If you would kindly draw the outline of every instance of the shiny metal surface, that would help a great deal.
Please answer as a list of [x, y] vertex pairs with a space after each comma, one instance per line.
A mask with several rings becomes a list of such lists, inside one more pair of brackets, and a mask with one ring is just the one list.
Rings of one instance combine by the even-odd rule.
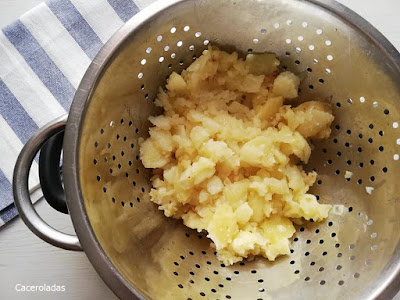
[[[369, 24], [349, 10], [333, 1], [223, 0], [181, 1], [171, 0], [157, 3], [144, 10], [131, 20], [105, 45], [88, 70], [74, 100], [66, 129], [64, 170], [67, 199], [74, 225], [86, 253], [98, 272], [114, 292], [121, 298], [176, 299], [303, 299], [389, 299], [398, 291], [400, 283], [400, 225], [399, 221], [400, 201], [396, 174], [400, 173], [399, 140], [400, 55], [393, 46]], [[299, 227], [292, 243], [293, 253], [272, 263], [259, 259], [230, 267], [223, 266], [216, 259], [206, 237], [184, 227], [180, 221], [165, 218], [148, 199], [150, 171], [144, 169], [137, 156], [139, 138], [147, 136], [149, 115], [160, 113], [152, 104], [159, 86], [163, 86], [167, 75], [174, 71], [179, 72], [199, 56], [209, 42], [226, 50], [236, 50], [243, 55], [248, 52], [277, 52], [284, 69], [290, 70], [303, 78], [299, 101], [318, 99], [332, 104], [336, 118], [331, 138], [315, 144], [309, 167], [318, 170], [318, 183], [312, 189], [323, 202], [336, 205], [326, 222], [305, 224]], [[344, 178], [346, 170], [354, 174], [348, 181]], [[375, 187], [371, 195], [366, 192], [368, 186]]]
[[32, 232], [45, 241], [55, 246], [69, 250], [82, 250], [77, 236], [63, 233], [49, 226], [37, 213], [31, 201], [28, 186], [28, 178], [31, 165], [36, 155], [45, 142], [55, 134], [64, 130], [67, 118], [67, 114], [51, 122], [37, 131], [34, 136], [32, 136], [23, 148], [17, 160], [13, 177], [13, 187], [14, 201], [18, 210], [19, 214], [24, 222]]

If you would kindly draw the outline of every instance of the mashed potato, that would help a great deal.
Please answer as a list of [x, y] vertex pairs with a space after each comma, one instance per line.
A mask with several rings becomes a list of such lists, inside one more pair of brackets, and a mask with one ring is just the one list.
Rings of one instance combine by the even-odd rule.
[[167, 92], [159, 91], [156, 104], [164, 109], [163, 115], [149, 118], [154, 127], [150, 128], [150, 137], [141, 143], [140, 154], [144, 167], [155, 169], [152, 181], [151, 200], [157, 204], [167, 217], [181, 218], [186, 226], [201, 231], [206, 230], [216, 249], [218, 258], [226, 264], [231, 264], [256, 255], [261, 255], [272, 261], [279, 255], [289, 254], [289, 240], [295, 232], [292, 220], [302, 218], [309, 220], [320, 221], [327, 217], [331, 206], [318, 203], [315, 196], [306, 193], [316, 180], [316, 172], [306, 173], [299, 162], [308, 163], [311, 149], [307, 138], [326, 138], [331, 134], [330, 126], [334, 118], [328, 104], [313, 101], [304, 103], [294, 108], [283, 103], [298, 96], [299, 78], [290, 72], [278, 73], [279, 62], [273, 54], [248, 55], [245, 61], [239, 58], [237, 53], [230, 54], [211, 47], [181, 74], [172, 73], [167, 84]]

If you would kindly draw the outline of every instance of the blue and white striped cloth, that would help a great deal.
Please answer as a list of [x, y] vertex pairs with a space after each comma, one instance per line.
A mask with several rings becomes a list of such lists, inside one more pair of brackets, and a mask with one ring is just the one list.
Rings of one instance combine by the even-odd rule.
[[[16, 21], [0, 31], [0, 227], [17, 215], [13, 200], [11, 183], [14, 165], [17, 157], [24, 144], [33, 134], [37, 129], [55, 118], [68, 112], [71, 103], [75, 92], [88, 66], [103, 45], [121, 26], [141, 9], [155, 0], [50, 0], [39, 5], [22, 16]], [[30, 188], [34, 189], [38, 184], [38, 165], [35, 161], [31, 169]], [[32, 195], [34, 202], [41, 197], [40, 189]]]

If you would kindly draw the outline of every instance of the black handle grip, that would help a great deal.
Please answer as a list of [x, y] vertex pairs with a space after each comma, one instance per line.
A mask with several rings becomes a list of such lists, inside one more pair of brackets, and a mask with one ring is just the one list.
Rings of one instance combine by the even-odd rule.
[[51, 207], [64, 214], [68, 214], [68, 209], [65, 198], [65, 193], [62, 184], [60, 169], [60, 158], [63, 144], [64, 130], [55, 135], [46, 142], [41, 149], [39, 159], [39, 177], [42, 190], [44, 197]]

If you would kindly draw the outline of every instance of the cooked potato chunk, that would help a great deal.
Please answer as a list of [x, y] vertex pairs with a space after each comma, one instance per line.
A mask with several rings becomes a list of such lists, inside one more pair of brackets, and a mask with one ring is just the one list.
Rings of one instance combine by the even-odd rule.
[[297, 97], [298, 95], [298, 88], [300, 83], [300, 79], [295, 75], [292, 73], [287, 71], [287, 72], [280, 73], [275, 80], [273, 84], [273, 88], [272, 90], [275, 95], [280, 96], [281, 96], [286, 99], [292, 99]]
[[186, 90], [187, 86], [186, 82], [185, 81], [182, 77], [182, 76], [174, 72], [170, 75], [168, 82], [167, 87], [169, 91], [174, 92], [182, 92]]
[[280, 61], [277, 59], [276, 54], [272, 53], [264, 53], [262, 54], [248, 54], [246, 57], [246, 64], [249, 68], [249, 72], [252, 74], [257, 75], [271, 75], [277, 72], [278, 72], [278, 66], [280, 65]]
[[295, 108], [294, 109], [295, 115], [298, 120], [299, 125], [296, 129], [300, 134], [307, 138], [311, 138], [322, 139], [327, 138], [331, 135], [331, 130], [330, 126], [334, 119], [330, 105], [326, 103], [314, 101], [310, 101], [302, 104]]

